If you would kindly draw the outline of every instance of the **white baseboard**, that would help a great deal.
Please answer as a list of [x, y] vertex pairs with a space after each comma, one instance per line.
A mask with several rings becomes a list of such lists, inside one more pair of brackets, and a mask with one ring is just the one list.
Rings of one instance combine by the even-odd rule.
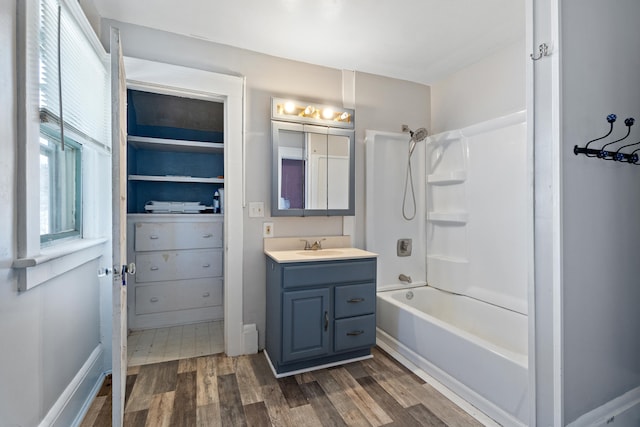
[[598, 427], [602, 426], [613, 427], [635, 427], [640, 425], [640, 387], [637, 387], [589, 412], [581, 416], [566, 426], [569, 427]]
[[92, 352], [81, 368], [65, 389], [40, 423], [38, 427], [59, 427], [78, 426], [81, 422], [93, 399], [104, 378], [102, 362], [102, 357], [103, 353], [102, 346], [98, 345]]

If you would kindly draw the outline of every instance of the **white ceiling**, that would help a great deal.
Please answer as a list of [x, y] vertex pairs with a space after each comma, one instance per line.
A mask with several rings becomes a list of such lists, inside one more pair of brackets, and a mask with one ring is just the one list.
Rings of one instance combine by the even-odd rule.
[[341, 69], [354, 70], [427, 84], [431, 84], [514, 41], [524, 37], [524, 0], [180, 0], [93, 0], [99, 14], [103, 17], [203, 39], [280, 57]]

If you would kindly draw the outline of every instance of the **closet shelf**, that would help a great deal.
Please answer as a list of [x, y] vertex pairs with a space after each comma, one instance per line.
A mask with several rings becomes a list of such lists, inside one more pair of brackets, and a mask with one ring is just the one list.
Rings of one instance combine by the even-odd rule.
[[147, 175], [129, 175], [128, 177], [129, 181], [140, 181], [163, 182], [169, 182], [192, 183], [215, 183], [224, 184], [224, 178], [211, 178], [201, 177], [179, 176], [175, 176], [169, 175], [165, 176]]
[[206, 142], [168, 139], [148, 137], [132, 136], [128, 136], [127, 140], [130, 145], [137, 149], [170, 151], [181, 152], [196, 152], [219, 153], [224, 153], [224, 144], [219, 142]]
[[458, 170], [447, 173], [437, 174], [431, 174], [427, 176], [427, 183], [434, 185], [443, 185], [456, 184], [463, 183], [466, 179], [466, 171], [462, 170]]
[[468, 212], [428, 212], [427, 215], [427, 220], [430, 222], [446, 223], [457, 224], [466, 224], [468, 220]]

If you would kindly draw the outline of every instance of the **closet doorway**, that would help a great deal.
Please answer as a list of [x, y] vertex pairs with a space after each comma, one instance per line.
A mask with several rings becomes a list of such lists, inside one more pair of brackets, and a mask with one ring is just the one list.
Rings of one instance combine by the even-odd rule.
[[[132, 58], [124, 58], [127, 81], [127, 140], [127, 245], [128, 259], [136, 263], [136, 275], [130, 278], [128, 288], [128, 357], [130, 366], [224, 352], [229, 356], [242, 353], [242, 311], [227, 307], [242, 307], [242, 260], [242, 148], [243, 78]], [[214, 210], [213, 199], [216, 192], [221, 204]]]

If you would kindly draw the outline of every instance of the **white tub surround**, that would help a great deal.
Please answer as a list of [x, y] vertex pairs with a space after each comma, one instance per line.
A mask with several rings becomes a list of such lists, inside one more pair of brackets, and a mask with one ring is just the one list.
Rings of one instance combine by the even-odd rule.
[[[410, 137], [408, 133], [397, 133], [367, 130], [365, 139], [366, 165], [366, 249], [379, 254], [378, 258], [377, 285], [378, 290], [387, 290], [403, 288], [413, 285], [423, 286], [426, 282], [426, 268], [425, 259], [426, 255], [425, 204], [425, 141], [416, 144], [412, 157], [412, 176], [416, 202], [414, 219], [410, 221], [403, 219], [403, 199], [406, 200], [406, 210], [413, 212], [413, 200], [409, 187], [405, 198], [404, 189], [407, 170], [407, 160]], [[397, 256], [398, 239], [411, 238], [411, 256]], [[411, 278], [411, 283], [399, 281], [400, 273]]]
[[[417, 144], [413, 154], [411, 176], [414, 182], [416, 217], [412, 220], [403, 219], [403, 204], [413, 201], [410, 190], [406, 191], [408, 135], [371, 131], [366, 132], [366, 185], [367, 191], [366, 248], [379, 253], [377, 311], [378, 341], [390, 351], [416, 365], [472, 404], [503, 425], [523, 425], [528, 423], [528, 304], [527, 295], [533, 228], [530, 171], [531, 162], [526, 145], [526, 113], [519, 112], [460, 129], [441, 133]], [[411, 256], [401, 256], [400, 239], [413, 239]]]
[[527, 313], [527, 283], [530, 236], [529, 196], [531, 189], [527, 180], [528, 164], [526, 141], [526, 112], [519, 112], [460, 129], [428, 137], [426, 170], [427, 240], [427, 281], [429, 285], [455, 293], [462, 294], [524, 314]]

